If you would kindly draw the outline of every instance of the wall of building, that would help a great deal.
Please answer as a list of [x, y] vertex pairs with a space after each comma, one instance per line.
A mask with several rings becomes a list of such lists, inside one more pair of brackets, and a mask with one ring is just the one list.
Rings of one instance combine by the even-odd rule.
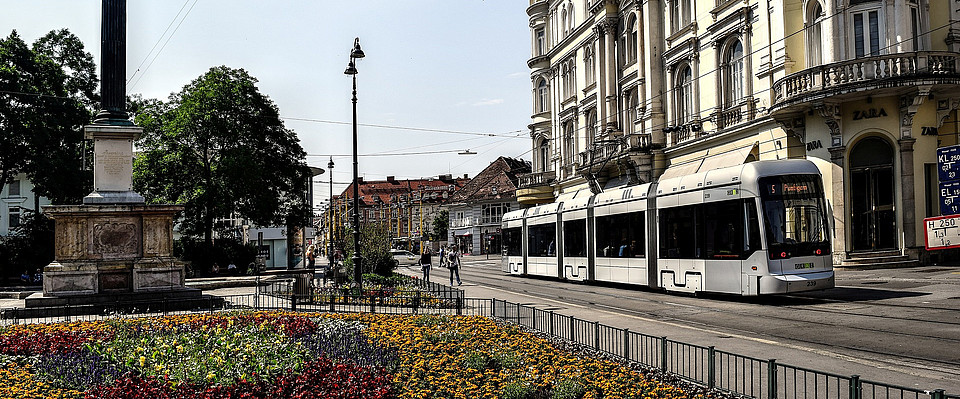
[[[33, 191], [33, 184], [27, 179], [26, 175], [21, 173], [15, 177], [13, 183], [5, 184], [0, 192], [0, 236], [4, 236], [12, 234], [13, 230], [11, 214], [18, 215], [23, 215], [28, 212], [35, 211], [35, 206], [37, 199]], [[39, 197], [39, 206], [50, 205], [50, 201], [43, 197]], [[19, 190], [12, 188], [13, 184], [18, 184]]]

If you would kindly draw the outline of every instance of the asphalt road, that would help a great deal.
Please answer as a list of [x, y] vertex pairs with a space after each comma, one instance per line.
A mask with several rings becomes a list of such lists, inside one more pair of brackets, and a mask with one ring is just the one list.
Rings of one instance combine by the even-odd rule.
[[[802, 295], [749, 298], [716, 295], [700, 296], [670, 294], [627, 286], [599, 285], [510, 276], [500, 272], [499, 258], [465, 257], [461, 273], [467, 297], [502, 299], [638, 332], [703, 346], [763, 359], [776, 358], [777, 362], [844, 375], [860, 375], [862, 379], [922, 389], [943, 389], [952, 394], [960, 394], [960, 267], [926, 267], [903, 269], [857, 270], [837, 269], [837, 288]], [[433, 270], [432, 281], [448, 282], [446, 270]], [[412, 267], [401, 267], [401, 272], [418, 276], [419, 271]]]

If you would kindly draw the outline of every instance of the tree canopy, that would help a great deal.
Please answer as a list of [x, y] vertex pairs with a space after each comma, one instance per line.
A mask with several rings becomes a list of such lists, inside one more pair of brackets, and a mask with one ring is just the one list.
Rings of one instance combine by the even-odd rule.
[[29, 48], [15, 31], [0, 41], [0, 188], [19, 173], [25, 173], [34, 184], [36, 193], [56, 203], [78, 203], [92, 189], [92, 169], [84, 166], [84, 158], [91, 150], [84, 145], [82, 126], [90, 122], [98, 97], [96, 90], [98, 83], [93, 57], [85, 51], [82, 42], [66, 29], [53, 31], [42, 37]]
[[137, 145], [140, 152], [134, 163], [134, 189], [152, 203], [177, 203], [185, 206], [180, 231], [187, 235], [202, 236], [210, 244], [215, 220], [233, 215], [244, 218], [259, 226], [280, 225], [306, 221], [309, 211], [305, 196], [310, 172], [305, 162], [305, 153], [295, 133], [283, 125], [276, 105], [256, 87], [257, 80], [242, 69], [219, 66], [211, 69], [169, 97], [168, 101], [140, 100], [135, 105], [136, 123], [145, 130]]

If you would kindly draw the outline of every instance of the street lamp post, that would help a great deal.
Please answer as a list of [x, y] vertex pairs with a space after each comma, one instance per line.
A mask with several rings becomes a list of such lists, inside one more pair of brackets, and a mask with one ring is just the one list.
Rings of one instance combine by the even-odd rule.
[[328, 170], [330, 171], [329, 182], [330, 197], [327, 210], [329, 222], [327, 230], [329, 248], [327, 253], [328, 255], [328, 269], [326, 273], [330, 273], [334, 268], [333, 218], [333, 211], [334, 207], [333, 198], [333, 182], [332, 171], [334, 167], [334, 163], [331, 156], [328, 165]]
[[356, 76], [358, 72], [355, 66], [355, 60], [365, 57], [359, 43], [359, 38], [355, 38], [354, 46], [351, 51], [349, 64], [344, 73], [352, 76], [353, 134], [353, 212], [352, 216], [353, 232], [353, 245], [354, 251], [352, 259], [354, 268], [354, 277], [355, 283], [358, 288], [362, 288], [362, 259], [360, 255], [360, 238], [359, 207], [358, 160], [357, 101], [357, 81]]

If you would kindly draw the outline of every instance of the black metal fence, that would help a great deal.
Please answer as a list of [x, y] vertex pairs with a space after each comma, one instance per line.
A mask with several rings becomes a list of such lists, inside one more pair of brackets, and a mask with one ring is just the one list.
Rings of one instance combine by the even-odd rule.
[[948, 395], [942, 390], [925, 390], [866, 380], [857, 375], [841, 375], [785, 364], [773, 359], [760, 359], [723, 351], [711, 346], [700, 346], [605, 325], [494, 298], [491, 316], [541, 331], [597, 350], [629, 362], [634, 362], [672, 374], [690, 382], [740, 395], [763, 399], [796, 399], [800, 398], [847, 399], [885, 398], [914, 399], [960, 399], [954, 395]]
[[89, 313], [66, 307], [35, 309], [28, 313], [23, 309], [3, 309], [0, 313], [0, 325], [105, 319], [248, 309], [255, 310], [290, 310], [310, 312], [471, 315], [490, 317], [528, 327], [602, 352], [621, 359], [672, 374], [690, 382], [739, 395], [763, 399], [798, 399], [802, 398], [829, 399], [960, 399], [958, 395], [948, 395], [942, 390], [925, 390], [866, 380], [857, 375], [840, 375], [786, 364], [773, 359], [760, 359], [719, 350], [712, 346], [700, 346], [610, 326], [502, 300], [465, 298], [462, 290], [414, 279], [415, 289], [399, 290], [364, 290], [303, 286], [301, 282], [292, 279], [278, 281], [258, 288], [254, 294], [213, 297], [205, 303], [183, 310], [174, 302], [163, 304], [119, 304], [104, 307], [96, 312]]

